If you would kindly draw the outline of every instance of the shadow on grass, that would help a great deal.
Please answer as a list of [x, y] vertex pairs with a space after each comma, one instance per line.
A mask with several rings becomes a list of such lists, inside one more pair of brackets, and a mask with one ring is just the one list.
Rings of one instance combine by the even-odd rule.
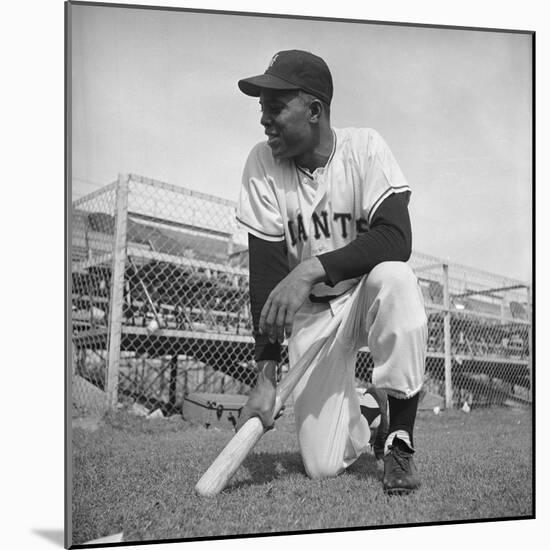
[[352, 475], [361, 479], [372, 478], [381, 482], [383, 475], [383, 469], [382, 462], [378, 462], [374, 456], [369, 453], [364, 453], [358, 460], [348, 467], [346, 471], [348, 475]]
[[297, 452], [289, 452], [273, 453], [262, 452], [251, 455], [246, 458], [242, 465], [248, 471], [250, 478], [232, 483], [230, 488], [231, 490], [256, 485], [260, 485], [295, 474], [306, 476], [305, 470], [303, 466], [300, 454]]
[[[277, 480], [282, 480], [286, 477], [296, 475], [307, 478], [300, 454], [296, 452], [283, 452], [279, 453], [256, 453], [246, 458], [242, 466], [249, 472], [249, 478], [231, 483], [229, 491], [257, 485], [262, 485]], [[382, 480], [381, 468], [373, 455], [366, 453], [345, 470], [344, 474], [351, 475], [360, 479], [371, 478], [375, 480]]]

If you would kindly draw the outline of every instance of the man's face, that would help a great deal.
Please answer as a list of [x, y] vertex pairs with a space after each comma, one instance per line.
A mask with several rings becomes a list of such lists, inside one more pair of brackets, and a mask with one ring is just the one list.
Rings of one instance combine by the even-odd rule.
[[309, 122], [310, 110], [306, 101], [295, 91], [279, 91], [266, 89], [261, 91], [260, 102], [262, 114], [260, 121], [265, 130], [274, 158], [296, 158], [310, 151], [314, 147], [312, 127]]

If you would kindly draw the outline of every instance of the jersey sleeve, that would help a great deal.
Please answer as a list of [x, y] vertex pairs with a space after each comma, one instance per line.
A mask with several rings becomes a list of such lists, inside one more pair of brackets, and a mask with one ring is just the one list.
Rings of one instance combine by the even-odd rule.
[[265, 240], [275, 242], [284, 240], [284, 225], [274, 186], [273, 176], [269, 176], [266, 168], [268, 164], [262, 153], [262, 144], [258, 144], [251, 152], [244, 167], [239, 198], [236, 211], [236, 219], [248, 232], [257, 237]]
[[386, 198], [393, 194], [400, 193], [411, 193], [411, 189], [404, 176], [393, 154], [384, 140], [377, 132], [371, 130], [367, 138], [367, 153], [364, 159], [364, 167], [362, 205], [363, 213], [370, 224], [378, 208]]

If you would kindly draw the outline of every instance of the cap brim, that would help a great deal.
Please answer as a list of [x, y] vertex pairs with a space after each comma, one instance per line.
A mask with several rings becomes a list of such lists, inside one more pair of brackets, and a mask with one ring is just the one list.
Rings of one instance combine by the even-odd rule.
[[246, 95], [254, 97], [259, 97], [262, 89], [269, 89], [286, 90], [299, 89], [299, 87], [275, 76], [268, 74], [264, 74], [240, 80], [238, 82], [239, 89]]

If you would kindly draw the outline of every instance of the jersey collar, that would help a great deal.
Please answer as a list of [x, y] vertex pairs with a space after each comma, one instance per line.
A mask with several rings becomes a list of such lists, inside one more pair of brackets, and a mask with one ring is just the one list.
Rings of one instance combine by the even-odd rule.
[[335, 131], [331, 127], [331, 130], [333, 137], [332, 151], [325, 165], [317, 168], [312, 172], [308, 168], [300, 166], [295, 163], [297, 170], [306, 175], [309, 179], [314, 179], [316, 171], [319, 175], [321, 173], [328, 167], [334, 156], [336, 148], [336, 143], [337, 139]]

